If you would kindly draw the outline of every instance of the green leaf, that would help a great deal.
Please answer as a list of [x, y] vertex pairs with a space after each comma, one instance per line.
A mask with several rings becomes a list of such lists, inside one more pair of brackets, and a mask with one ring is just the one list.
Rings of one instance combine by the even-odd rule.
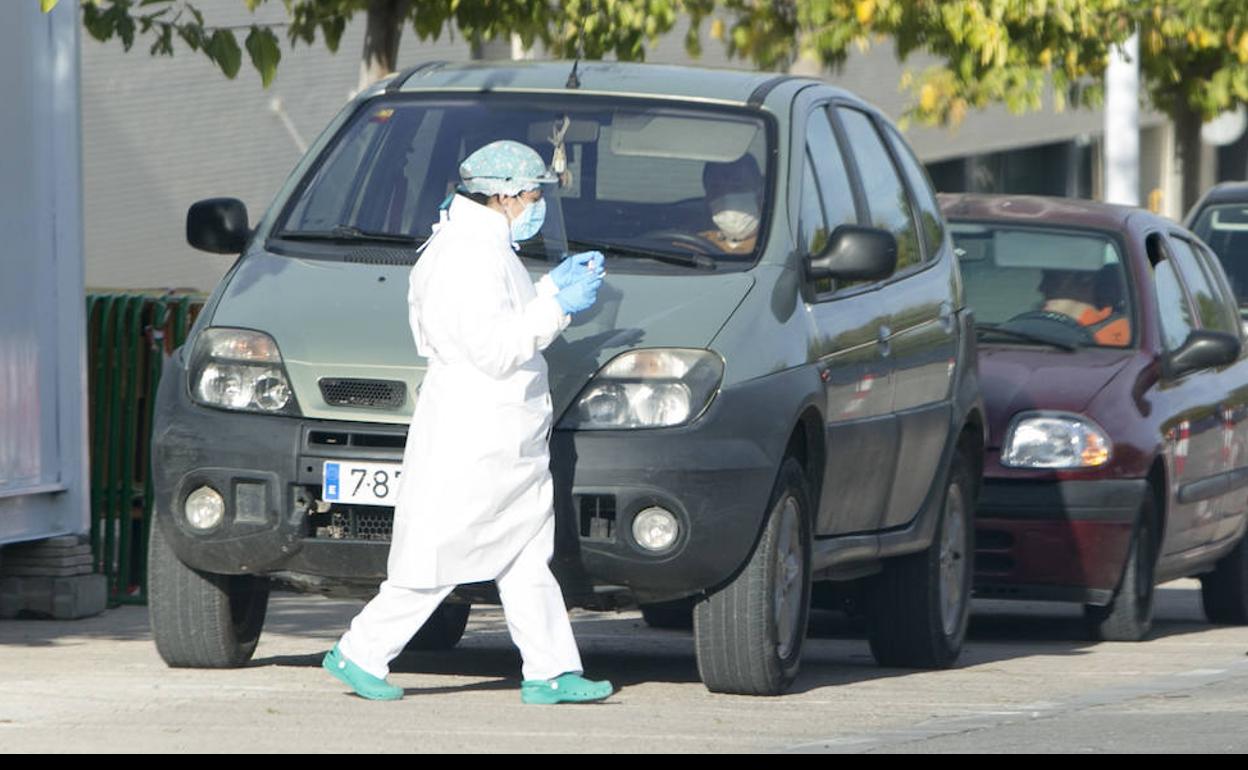
[[205, 52], [221, 69], [227, 78], [234, 79], [240, 70], [242, 61], [242, 52], [232, 32], [225, 29], [217, 29], [204, 47]]
[[193, 51], [198, 51], [203, 45], [204, 30], [195, 24], [186, 24], [177, 26], [177, 33], [187, 46]]
[[58, 2], [58, 0], [40, 0], [41, 4], [41, 9], [43, 13], [49, 13], [54, 9]]
[[271, 29], [253, 26], [246, 40], [245, 44], [253, 64], [261, 74], [263, 87], [267, 89], [275, 77], [278, 64], [281, 58], [281, 53], [277, 38]]
[[334, 54], [338, 51], [339, 45], [346, 26], [346, 18], [338, 16], [327, 20], [322, 23], [321, 28], [327, 48]]

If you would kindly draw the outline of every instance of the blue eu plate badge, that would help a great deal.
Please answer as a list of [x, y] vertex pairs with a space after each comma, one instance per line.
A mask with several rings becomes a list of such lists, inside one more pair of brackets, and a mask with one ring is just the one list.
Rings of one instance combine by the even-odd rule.
[[327, 501], [334, 501], [339, 499], [339, 481], [340, 467], [338, 463], [326, 463], [324, 469], [324, 499]]

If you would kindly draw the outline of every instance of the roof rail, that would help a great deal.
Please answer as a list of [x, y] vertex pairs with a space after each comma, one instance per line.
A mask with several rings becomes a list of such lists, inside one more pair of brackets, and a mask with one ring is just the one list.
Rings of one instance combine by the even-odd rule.
[[760, 84], [748, 98], [747, 103], [750, 107], [756, 108], [761, 107], [766, 98], [775, 88], [784, 83], [793, 80], [803, 79], [802, 76], [783, 74], [772, 78]]
[[402, 72], [398, 75], [385, 87], [385, 94], [391, 94], [399, 92], [407, 81], [413, 76], [423, 71], [445, 66], [448, 62], [441, 60], [435, 60], [422, 63], [414, 66]]

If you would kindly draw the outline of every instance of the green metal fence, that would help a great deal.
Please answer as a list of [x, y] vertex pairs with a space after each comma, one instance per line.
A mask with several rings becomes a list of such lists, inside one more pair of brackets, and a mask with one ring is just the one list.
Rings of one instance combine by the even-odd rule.
[[132, 294], [91, 294], [87, 295], [92, 544], [96, 570], [108, 577], [110, 601], [116, 604], [146, 603], [146, 550], [153, 505], [153, 493], [150, 472], [150, 443], [154, 402], [164, 358], [183, 342], [203, 303], [199, 297]]

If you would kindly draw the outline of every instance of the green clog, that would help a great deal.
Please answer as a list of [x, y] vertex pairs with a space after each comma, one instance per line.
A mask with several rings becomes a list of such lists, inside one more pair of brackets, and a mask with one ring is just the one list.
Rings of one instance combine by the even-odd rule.
[[526, 680], [522, 682], [521, 691], [522, 702], [528, 704], [551, 705], [561, 703], [580, 703], [600, 701], [610, 696], [614, 691], [612, 684], [608, 681], [597, 682], [588, 680], [577, 674], [568, 673], [549, 680]]
[[403, 689], [395, 686], [364, 671], [344, 656], [336, 646], [324, 656], [322, 667], [351, 688], [355, 693], [364, 698], [372, 700], [397, 700], [403, 697]]

